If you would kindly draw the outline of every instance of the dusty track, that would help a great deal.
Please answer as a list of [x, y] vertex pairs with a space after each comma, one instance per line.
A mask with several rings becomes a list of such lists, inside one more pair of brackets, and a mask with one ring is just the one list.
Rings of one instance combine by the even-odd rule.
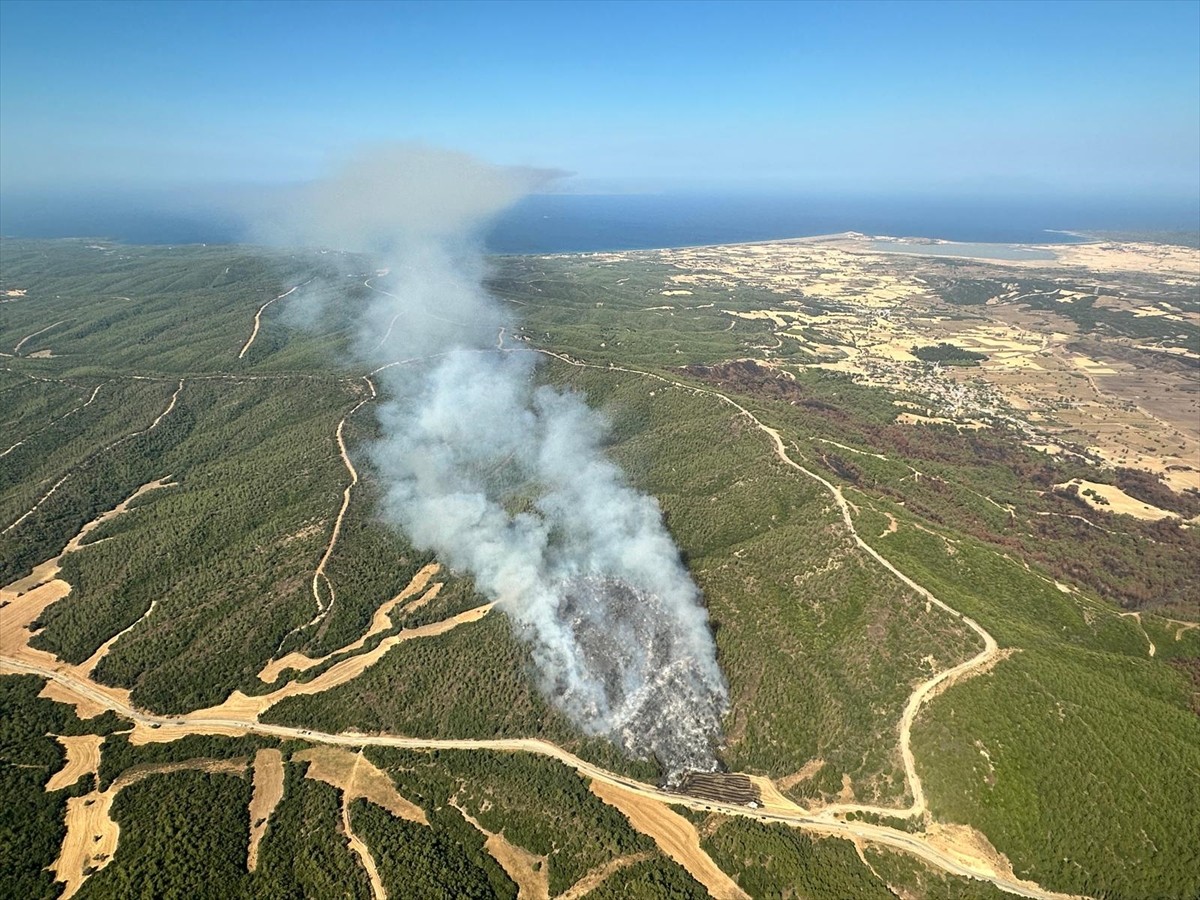
[[106, 382], [102, 382], [96, 386], [88, 400], [53, 420], [0, 452], [0, 458], [6, 456], [31, 438], [52, 427], [80, 410], [89, 406], [94, 402], [101, 388]]
[[153, 421], [148, 427], [131, 433], [120, 438], [103, 448], [104, 451], [110, 450], [130, 440], [153, 430], [174, 410], [179, 396], [184, 386], [185, 378], [180, 378], [176, 389], [170, 398], [167, 406]]
[[[350, 806], [352, 799], [348, 791], [342, 791], [341, 814], [342, 827], [348, 842], [350, 850], [358, 857], [366, 872], [371, 885], [374, 900], [387, 900], [387, 894], [373, 856], [368, 845], [357, 836], [352, 827], [350, 811]], [[361, 759], [361, 752], [356, 760]]]
[[977, 868], [932, 845], [923, 836], [869, 823], [843, 821], [822, 815], [757, 810], [674, 793], [605, 770], [549, 742], [533, 738], [495, 739], [426, 739], [387, 734], [333, 733], [262, 723], [249, 717], [203, 718], [195, 714], [173, 717], [158, 716], [136, 709], [114, 689], [98, 685], [72, 671], [69, 666], [48, 667], [5, 657], [0, 659], [0, 673], [34, 674], [56, 683], [62, 692], [110, 710], [135, 723], [134, 744], [145, 741], [168, 742], [193, 734], [239, 735], [258, 734], [284, 740], [302, 740], [310, 743], [352, 748], [383, 746], [412, 750], [481, 750], [497, 752], [527, 752], [558, 760], [586, 777], [617, 786], [654, 801], [800, 827], [812, 832], [847, 838], [858, 838], [903, 850], [950, 874], [988, 881], [1007, 892], [1037, 900], [1064, 900], [1073, 896], [1046, 890], [1030, 883], [1002, 877]]
[[31, 339], [62, 324], [66, 320], [61, 320], [25, 336], [13, 347], [13, 355], [19, 355], [22, 346]]
[[[856, 544], [903, 583], [930, 602], [964, 622], [984, 640], [984, 650], [967, 662], [941, 673], [919, 686], [910, 698], [901, 721], [901, 750], [914, 801], [907, 811], [845, 804], [816, 813], [778, 805], [755, 809], [670, 792], [607, 771], [548, 742], [531, 738], [480, 740], [415, 738], [391, 734], [328, 733], [258, 722], [259, 713], [285, 695], [316, 693], [354, 678], [390, 649], [392, 639], [385, 640], [374, 652], [343, 660], [311, 682], [290, 684], [264, 697], [249, 698], [235, 693], [222, 705], [182, 716], [162, 717], [134, 708], [126, 691], [97, 684], [88, 673], [27, 647], [28, 631], [21, 640], [6, 627], [0, 653], [0, 673], [27, 673], [46, 678], [56, 699], [74, 698], [84, 709], [113, 711], [134, 723], [133, 743], [169, 742], [190, 734], [259, 734], [284, 740], [299, 739], [313, 744], [350, 748], [387, 746], [420, 751], [445, 749], [532, 753], [558, 760], [588, 778], [642, 802], [674, 804], [799, 827], [812, 832], [881, 844], [908, 852], [935, 867], [955, 875], [988, 881], [1007, 892], [1041, 900], [1059, 900], [1066, 896], [1014, 878], [975, 858], [945, 849], [942, 841], [884, 826], [835, 818], [837, 812], [869, 810], [892, 816], [914, 816], [925, 810], [924, 796], [909, 746], [911, 724], [922, 704], [938, 689], [991, 663], [998, 653], [996, 642], [982, 627], [941, 601], [897, 569], [862, 540], [855, 529], [848, 504], [838, 487], [792, 460], [779, 433], [727, 396], [638, 370], [586, 364], [546, 351], [539, 351], [572, 365], [605, 370], [615, 369], [661, 381], [694, 393], [713, 396], [736, 409], [770, 437], [779, 460], [821, 484], [833, 497]], [[490, 605], [411, 632], [402, 640], [439, 633], [488, 613]], [[36, 569], [22, 590], [32, 592], [64, 583], [52, 581], [61, 555]], [[375, 869], [368, 850], [350, 830], [348, 804], [343, 802], [343, 825], [354, 849], [361, 854], [369, 872]], [[133, 498], [86, 526], [63, 552], [77, 549], [86, 532], [127, 505]], [[371, 880], [377, 896], [382, 896], [382, 885], [375, 871]]]
[[306, 285], [315, 279], [312, 279], [299, 285], [294, 286], [287, 291], [266, 302], [260, 306], [255, 315], [252, 332], [240, 351], [237, 358], [242, 359], [251, 347], [258, 335], [261, 325], [261, 317], [266, 308], [275, 302], [286, 297], [295, 292], [298, 288]]
[[162, 420], [174, 409], [179, 395], [183, 388], [184, 384], [184, 379], [180, 379], [176, 390], [172, 395], [167, 406], [162, 413], [158, 415], [146, 431], [152, 430], [159, 425]]
[[114, 635], [102, 644], [81, 666], [84, 672], [92, 673], [100, 662], [108, 653], [118, 640], [151, 615], [157, 606], [158, 601], [156, 599], [151, 602], [145, 613], [128, 626]]
[[16, 528], [30, 516], [48, 499], [54, 494], [61, 485], [70, 478], [70, 472], [61, 478], [40, 498], [35, 502], [33, 506], [0, 532], [0, 534], [6, 534]]
[[1140, 612], [1125, 612], [1118, 614], [1122, 617], [1129, 617], [1134, 619], [1137, 623], [1139, 629], [1146, 640], [1148, 645], [1148, 655], [1153, 658], [1156, 653], [1156, 647], [1146, 631], [1142, 622]]
[[792, 459], [778, 430], [766, 425], [747, 409], [723, 393], [682, 383], [651, 372], [616, 366], [602, 366], [580, 362], [562, 354], [539, 350], [543, 354], [577, 367], [624, 372], [654, 379], [696, 394], [714, 397], [734, 408], [770, 438], [775, 454], [780, 461], [818, 483], [831, 495], [838, 507], [844, 524], [857, 546], [882, 566], [896, 578], [927, 601], [960, 620], [982, 639], [984, 647], [977, 655], [953, 668], [945, 670], [917, 687], [906, 705], [901, 719], [899, 743], [908, 785], [913, 796], [913, 803], [906, 809], [854, 804], [836, 804], [825, 808], [820, 815], [826, 817], [858, 811], [908, 818], [923, 815], [926, 809], [926, 800], [911, 749], [911, 727], [923, 703], [945, 686], [993, 664], [998, 657], [999, 649], [996, 640], [977, 623], [934, 596], [931, 592], [900, 571], [862, 538], [854, 525], [849, 505], [839, 487]]
[[[358, 484], [359, 479], [357, 471], [349, 457], [344, 438], [344, 428], [346, 421], [364, 405], [376, 399], [377, 393], [373, 383], [368, 376], [363, 376], [370, 390], [370, 396], [359, 401], [339, 422], [336, 428], [335, 437], [342, 461], [350, 476], [350, 482], [343, 491], [342, 502], [334, 523], [329, 542], [314, 572], [311, 583], [312, 592], [317, 609], [314, 618], [288, 632], [280, 642], [277, 652], [292, 635], [318, 624], [327, 616], [335, 601], [336, 595], [332, 583], [325, 573], [326, 566], [333, 553], [340, 534], [343, 521], [349, 507], [352, 489]], [[323, 581], [329, 594], [329, 602], [325, 603], [321, 598], [320, 585]]]

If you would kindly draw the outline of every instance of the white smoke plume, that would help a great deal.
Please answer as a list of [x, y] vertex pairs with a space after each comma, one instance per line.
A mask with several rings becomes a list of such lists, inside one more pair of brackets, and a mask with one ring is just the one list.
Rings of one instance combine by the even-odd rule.
[[390, 272], [370, 282], [372, 298], [362, 320], [360, 352], [375, 367], [404, 360], [379, 372], [387, 399], [377, 405], [384, 436], [372, 449], [372, 459], [387, 484], [386, 513], [419, 548], [432, 550], [450, 567], [471, 573], [479, 589], [500, 605], [530, 644], [544, 694], [586, 733], [607, 736], [634, 755], [654, 754], [669, 773], [713, 768], [727, 693], [700, 596], [680, 559], [655, 500], [634, 490], [602, 450], [607, 424], [578, 394], [535, 384], [536, 352], [498, 348], [500, 328], [511, 328], [509, 314], [481, 287], [485, 268], [477, 231], [489, 218], [552, 174], [492, 167], [463, 155], [408, 147], [376, 151], [311, 189], [289, 215], [287, 239], [367, 252]]

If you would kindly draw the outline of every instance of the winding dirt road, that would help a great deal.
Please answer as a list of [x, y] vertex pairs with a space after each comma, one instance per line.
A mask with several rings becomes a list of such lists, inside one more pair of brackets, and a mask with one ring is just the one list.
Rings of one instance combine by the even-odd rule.
[[991, 882], [1008, 893], [1037, 900], [1071, 900], [1072, 896], [1042, 889], [1037, 885], [973, 868], [952, 855], [931, 845], [921, 836], [880, 825], [831, 819], [826, 816], [755, 809], [671, 792], [605, 770], [553, 744], [534, 738], [492, 739], [426, 739], [387, 734], [334, 733], [263, 723], [253, 719], [233, 718], [206, 719], [190, 715], [165, 718], [138, 710], [71, 672], [0, 658], [0, 674], [34, 674], [53, 682], [66, 692], [110, 710], [146, 729], [153, 729], [154, 742], [167, 742], [195, 734], [257, 734], [273, 738], [352, 748], [380, 746], [420, 751], [441, 750], [481, 750], [497, 752], [526, 752], [557, 760], [586, 777], [621, 788], [657, 802], [800, 827], [812, 832], [847, 838], [857, 838], [903, 850], [944, 871], [958, 876]]
[[[377, 393], [374, 385], [369, 376], [362, 376], [370, 390], [370, 396], [358, 402], [338, 423], [335, 434], [336, 441], [342, 461], [350, 476], [351, 480], [344, 490], [342, 502], [327, 546], [313, 574], [311, 587], [317, 611], [313, 619], [289, 631], [283, 638], [277, 648], [277, 654], [289, 637], [321, 622], [331, 610], [336, 598], [333, 584], [324, 572], [333, 553], [340, 534], [342, 524], [350, 503], [352, 489], [358, 484], [359, 478], [357, 471], [349, 457], [344, 438], [344, 428], [346, 421], [364, 405], [376, 399]], [[320, 585], [323, 580], [329, 595], [328, 605], [321, 598]]]
[[780, 461], [820, 484], [833, 498], [840, 511], [843, 522], [856, 545], [905, 585], [926, 600], [964, 623], [981, 638], [985, 647], [974, 657], [950, 669], [945, 670], [917, 687], [906, 705], [901, 719], [899, 743], [907, 781], [914, 802], [906, 809], [855, 804], [838, 804], [825, 807], [820, 814], [823, 819], [856, 811], [896, 817], [910, 818], [923, 815], [928, 807], [911, 748], [911, 728], [921, 706], [941, 689], [957, 680], [990, 666], [1000, 657], [998, 644], [992, 636], [976, 622], [939, 599], [928, 590], [903, 573], [864, 540], [855, 527], [848, 502], [839, 487], [792, 459], [778, 430], [765, 424], [745, 407], [721, 392], [686, 384], [654, 373], [625, 367], [588, 364], [551, 351], [535, 350], [572, 366], [610, 371], [619, 371], [654, 379], [695, 394], [711, 396], [734, 408], [770, 438], [775, 454]]
[[[924, 813], [927, 805], [910, 748], [911, 726], [923, 703], [943, 686], [991, 664], [1000, 655], [997, 643], [986, 630], [945, 603], [897, 569], [859, 536], [840, 488], [791, 459], [781, 435], [728, 396], [640, 370], [583, 363], [549, 351], [537, 351], [574, 366], [624, 372], [661, 381], [692, 393], [711, 396], [734, 408], [768, 436], [779, 460], [822, 485], [838, 505], [842, 519], [857, 545], [914, 592], [966, 624], [983, 639], [984, 649], [970, 660], [942, 672], [918, 686], [907, 703], [900, 724], [900, 748], [914, 803], [907, 809], [842, 804], [813, 813], [798, 807], [775, 805], [755, 809], [672, 792], [604, 770], [551, 743], [535, 738], [489, 739], [430, 739], [390, 734], [332, 733], [259, 722], [260, 709], [233, 703], [180, 716], [158, 716], [133, 707], [127, 692], [95, 683], [88, 672], [48, 659], [48, 654], [31, 655], [6, 646], [0, 658], [0, 674], [35, 674], [54, 686], [54, 697], [79, 701], [84, 709], [110, 710], [134, 723], [133, 742], [169, 742], [192, 734], [257, 734], [284, 740], [301, 740], [313, 744], [360, 749], [369, 746], [386, 746], [418, 751], [455, 750], [531, 753], [556, 760], [594, 781], [617, 788], [646, 800], [799, 827], [815, 833], [880, 844], [912, 854], [928, 864], [954, 875], [986, 881], [1009, 893], [1039, 900], [1065, 900], [1070, 897], [1018, 879], [977, 858], [946, 851], [925, 836], [871, 823], [846, 821], [836, 816], [854, 811], [867, 811], [889, 816], [913, 817]], [[342, 433], [345, 417], [338, 427], [338, 442], [354, 485], [358, 477], [346, 455]], [[85, 533], [119, 508], [86, 527], [63, 551], [76, 550]], [[51, 579], [61, 556], [38, 569]], [[488, 611], [481, 607], [455, 619], [478, 618]], [[320, 687], [312, 682], [299, 692], [307, 693]], [[374, 397], [374, 384], [371, 397], [361, 401], [347, 416]], [[342, 511], [344, 515], [350, 488], [346, 488]], [[152, 486], [165, 486], [166, 478]]]
[[69, 479], [71, 472], [61, 478], [40, 498], [35, 502], [33, 506], [1, 531], [0, 534], [6, 534], [17, 527], [28, 518], [47, 500], [57, 491], [59, 487]]
[[255, 315], [252, 332], [238, 354], [237, 358], [242, 359], [253, 344], [258, 335], [261, 325], [261, 317], [266, 308], [273, 303], [286, 297], [293, 293], [300, 288], [312, 282], [316, 277], [299, 285], [294, 286], [287, 291], [267, 301], [259, 307]]
[[65, 320], [61, 320], [25, 336], [13, 347], [13, 355], [19, 355], [22, 346], [31, 339], [48, 331], [64, 323]]
[[24, 444], [33, 437], [54, 426], [80, 410], [89, 406], [94, 402], [100, 390], [107, 382], [102, 382], [96, 386], [88, 400], [33, 432], [0, 452], [0, 458], [6, 456], [18, 447]]

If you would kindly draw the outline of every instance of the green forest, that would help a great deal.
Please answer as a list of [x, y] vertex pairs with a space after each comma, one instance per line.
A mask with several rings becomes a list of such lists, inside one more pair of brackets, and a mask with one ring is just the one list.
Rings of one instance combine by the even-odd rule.
[[[983, 649], [976, 632], [899, 581], [853, 540], [830, 488], [840, 489], [853, 525], [867, 546], [995, 637], [1004, 654], [989, 671], [956, 683], [922, 707], [911, 738], [932, 821], [973, 825], [1026, 877], [1047, 889], [1115, 900], [1200, 896], [1200, 655], [1199, 530], [1096, 510], [1057, 485], [1079, 477], [1110, 484], [1187, 519], [1200, 513], [1200, 497], [1175, 493], [1149, 473], [1034, 452], [1001, 423], [979, 431], [897, 426], [895, 393], [816, 368], [796, 341], [765, 354], [771, 322], [726, 315], [779, 303], [763, 289], [695, 286], [687, 307], [665, 312], [660, 290], [672, 267], [637, 254], [619, 263], [583, 256], [493, 259], [489, 287], [521, 310], [512, 344], [550, 350], [587, 366], [546, 358], [537, 381], [579, 392], [609, 420], [605, 449], [637, 488], [653, 495], [704, 598], [731, 701], [720, 758], [730, 770], [788, 780], [787, 796], [804, 805], [844, 800], [900, 808], [912, 802], [900, 755], [900, 716], [915, 686]], [[368, 264], [362, 259], [225, 247], [138, 248], [83, 241], [4, 240], [2, 282], [28, 291], [0, 311], [0, 570], [7, 585], [60, 552], [82, 527], [153, 480], [165, 479], [61, 561], [70, 594], [40, 615], [31, 644], [76, 665], [124, 631], [94, 672], [97, 682], [131, 690], [135, 706], [167, 717], [272, 689], [257, 677], [265, 663], [293, 650], [318, 658], [355, 642], [379, 608], [432, 560], [379, 514], [386, 487], [370, 460], [378, 427], [366, 365], [350, 352]], [[138, 746], [112, 712], [86, 721], [39, 694], [43, 682], [24, 674], [0, 679], [0, 832], [4, 897], [51, 897], [67, 799], [113, 783], [138, 765], [252, 758], [261, 747], [284, 748], [285, 789], [262, 843], [257, 871], [245, 867], [252, 776], [187, 770], [149, 776], [120, 790], [112, 810], [122, 834], [113, 861], [87, 879], [78, 897], [371, 897], [371, 886], [342, 829], [342, 795], [289, 759], [303, 745], [269, 736], [202, 737]], [[616, 857], [635, 856], [588, 897], [696, 897], [704, 890], [569, 768], [538, 756], [480, 751], [413, 752], [373, 747], [365, 752], [430, 819], [431, 828], [403, 821], [361, 798], [348, 805], [351, 826], [373, 852], [389, 897], [515, 897], [515, 887], [464, 815], [545, 858], [552, 896]], [[420, 738], [542, 737], [610, 771], [655, 783], [663, 774], [655, 759], [626, 759], [608, 740], [583, 734], [538, 691], [531, 650], [502, 608], [439, 636], [400, 643], [358, 678], [323, 693], [287, 698], [263, 714], [263, 723], [334, 733], [384, 732]], [[868, 844], [862, 858], [851, 843], [757, 820], [693, 814], [705, 852], [753, 897], [995, 899], [998, 889], [939, 873], [908, 855]], [[959, 277], [951, 265], [931, 289], [963, 310], [1017, 290], [1031, 309], [1052, 303], [1060, 282]], [[441, 571], [442, 592], [366, 644], [486, 603], [466, 572]], [[65, 759], [56, 735], [105, 734], [98, 775], [57, 792], [43, 787]], [[1083, 335], [1132, 334], [1161, 326], [1087, 300], [1067, 305]], [[313, 572], [327, 550], [349, 475], [335, 437], [340, 423], [358, 479], [316, 598]], [[926, 362], [973, 366], [981, 355], [946, 344], [916, 347]], [[722, 395], [777, 432], [789, 456], [829, 487], [780, 460], [771, 439]], [[263, 311], [261, 330], [244, 354], [257, 310], [295, 285], [298, 290]], [[347, 656], [342, 653], [297, 677], [309, 681]]]

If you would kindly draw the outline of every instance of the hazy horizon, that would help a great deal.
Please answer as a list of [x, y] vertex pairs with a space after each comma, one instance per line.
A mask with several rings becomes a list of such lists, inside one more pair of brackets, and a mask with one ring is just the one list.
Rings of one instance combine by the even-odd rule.
[[1031, 197], [1147, 198], [1200, 204], [1200, 3], [962, 4], [503, 4], [31, 3], [9, 0], [0, 7], [0, 196], [66, 191], [190, 194], [312, 180], [366, 144], [418, 141], [468, 152], [497, 163], [562, 170], [558, 191], [589, 194], [678, 192]]
[[[934, 197], [909, 194], [891, 196], [778, 192], [704, 192], [642, 193], [535, 193], [497, 215], [481, 233], [486, 249], [496, 253], [545, 253], [629, 250], [784, 239], [853, 231], [871, 234], [991, 243], [1058, 243], [1071, 240], [1064, 232], [1153, 232], [1200, 233], [1196, 201], [1176, 198], [1016, 197]], [[251, 212], [258, 203], [230, 199], [236, 192], [211, 195], [145, 191], [132, 194], [67, 192], [6, 195], [0, 207], [0, 234], [8, 237], [109, 239], [131, 244], [255, 243]]]

